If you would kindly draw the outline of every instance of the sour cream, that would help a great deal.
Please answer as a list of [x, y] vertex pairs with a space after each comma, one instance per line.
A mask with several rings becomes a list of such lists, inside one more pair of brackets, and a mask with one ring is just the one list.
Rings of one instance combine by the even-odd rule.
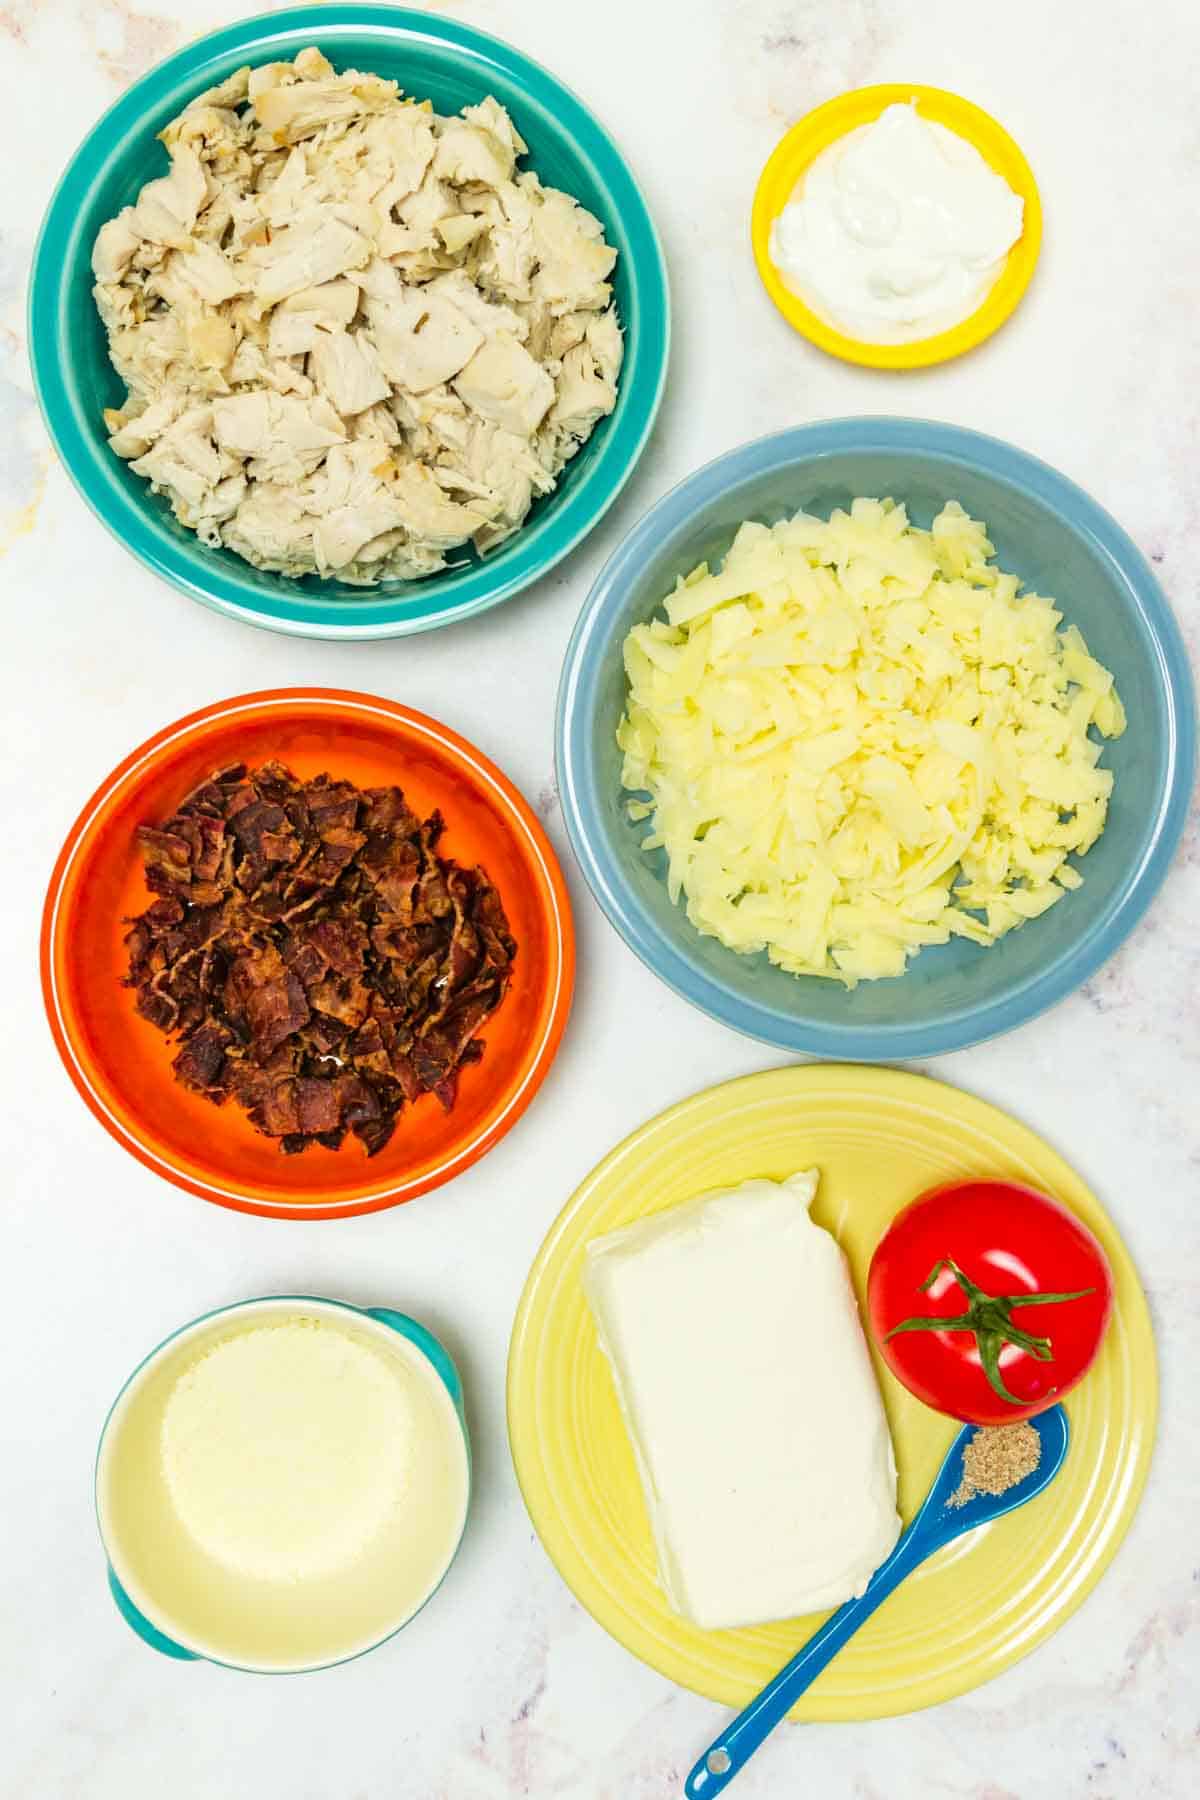
[[978, 308], [1001, 274], [1007, 253], [1023, 232], [1023, 201], [970, 143], [944, 126], [921, 118], [914, 103], [889, 105], [875, 122], [845, 135], [812, 161], [792, 199], [772, 225], [770, 255], [785, 282], [816, 312], [839, 331], [865, 342], [902, 343], [927, 337], [961, 322]]

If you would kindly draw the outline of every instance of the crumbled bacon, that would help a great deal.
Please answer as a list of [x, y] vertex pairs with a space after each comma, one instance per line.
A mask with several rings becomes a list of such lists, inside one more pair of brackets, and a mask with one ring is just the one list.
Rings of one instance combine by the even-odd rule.
[[335, 1150], [351, 1132], [372, 1156], [389, 1141], [403, 1106], [431, 1091], [447, 1110], [454, 1105], [458, 1070], [484, 1053], [476, 1034], [504, 996], [516, 950], [499, 896], [481, 868], [468, 869], [438, 856], [441, 815], [419, 820], [398, 788], [360, 789], [324, 774], [303, 783], [279, 762], [251, 771], [239, 764], [214, 772], [166, 821], [137, 830], [152, 904], [129, 924], [127, 985], [137, 992], [137, 1012], [180, 1043], [172, 1067], [179, 1082], [219, 1105], [230, 1097], [289, 1155], [317, 1143]]

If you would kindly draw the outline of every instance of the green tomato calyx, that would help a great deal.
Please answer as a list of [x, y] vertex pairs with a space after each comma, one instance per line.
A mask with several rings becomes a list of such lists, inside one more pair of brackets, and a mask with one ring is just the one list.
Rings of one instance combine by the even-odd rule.
[[1021, 1408], [1029, 1404], [1007, 1389], [1000, 1368], [1000, 1355], [1006, 1344], [1015, 1345], [1040, 1362], [1053, 1361], [1051, 1339], [1026, 1332], [1012, 1323], [1012, 1310], [1029, 1306], [1064, 1303], [1096, 1293], [1095, 1287], [1063, 1293], [1028, 1293], [992, 1296], [975, 1284], [951, 1257], [941, 1258], [918, 1290], [927, 1293], [945, 1270], [949, 1270], [969, 1302], [965, 1312], [954, 1316], [918, 1315], [903, 1320], [885, 1333], [884, 1342], [901, 1333], [914, 1331], [973, 1332], [984, 1372], [993, 1391], [1006, 1402]]

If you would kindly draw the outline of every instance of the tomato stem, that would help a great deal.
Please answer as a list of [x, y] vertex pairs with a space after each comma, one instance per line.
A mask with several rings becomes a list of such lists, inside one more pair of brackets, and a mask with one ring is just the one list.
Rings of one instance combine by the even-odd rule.
[[1013, 1308], [1069, 1302], [1096, 1293], [1094, 1287], [1063, 1293], [1035, 1293], [992, 1296], [972, 1281], [951, 1257], [944, 1257], [936, 1263], [918, 1291], [928, 1292], [943, 1272], [949, 1270], [968, 1300], [967, 1311], [954, 1316], [918, 1315], [903, 1320], [885, 1334], [884, 1342], [905, 1331], [971, 1332], [975, 1335], [983, 1370], [995, 1394], [1015, 1407], [1027, 1404], [1006, 1387], [1000, 1368], [1001, 1351], [1010, 1343], [1042, 1363], [1054, 1360], [1051, 1341], [1048, 1337], [1036, 1336], [1012, 1324]]

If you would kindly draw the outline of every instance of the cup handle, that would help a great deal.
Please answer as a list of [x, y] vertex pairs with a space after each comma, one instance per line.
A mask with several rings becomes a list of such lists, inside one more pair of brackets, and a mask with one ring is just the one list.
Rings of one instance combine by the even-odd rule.
[[160, 1653], [172, 1659], [189, 1661], [202, 1659], [162, 1633], [148, 1620], [134, 1604], [110, 1567], [108, 1573], [108, 1581], [112, 1596], [119, 1612], [134, 1632], [147, 1644]]
[[407, 1315], [389, 1308], [372, 1307], [364, 1309], [367, 1315], [386, 1325], [413, 1343], [432, 1365], [448, 1391], [465, 1431], [466, 1423], [462, 1383], [456, 1367], [447, 1351], [428, 1329]]

